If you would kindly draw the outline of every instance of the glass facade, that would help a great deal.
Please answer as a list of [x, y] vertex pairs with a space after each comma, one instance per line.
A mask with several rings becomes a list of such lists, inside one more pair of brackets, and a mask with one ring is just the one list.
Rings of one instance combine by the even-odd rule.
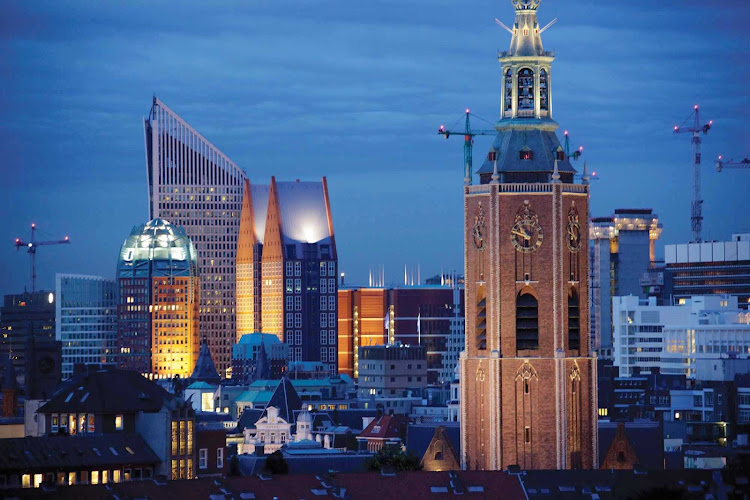
[[104, 366], [112, 366], [116, 365], [117, 343], [117, 328], [116, 285], [114, 281], [97, 276], [66, 274], [56, 274], [56, 294], [58, 298], [56, 306], [56, 338], [62, 342], [62, 378], [67, 379], [72, 376], [75, 364], [98, 364]]
[[235, 285], [235, 261], [245, 174], [238, 166], [162, 102], [154, 97], [152, 108], [144, 124], [150, 208], [150, 217], [155, 218], [163, 217], [184, 228], [188, 237], [194, 242], [201, 271], [200, 311], [201, 333], [207, 340], [213, 359], [220, 374], [225, 375], [231, 364], [231, 348], [236, 336]]
[[186, 379], [191, 374], [198, 356], [199, 344], [199, 320], [198, 307], [200, 295], [196, 249], [184, 229], [161, 219], [155, 219], [142, 226], [135, 227], [121, 248], [117, 272], [117, 297], [119, 364], [121, 368], [152, 374], [157, 377], [171, 377], [176, 375]]

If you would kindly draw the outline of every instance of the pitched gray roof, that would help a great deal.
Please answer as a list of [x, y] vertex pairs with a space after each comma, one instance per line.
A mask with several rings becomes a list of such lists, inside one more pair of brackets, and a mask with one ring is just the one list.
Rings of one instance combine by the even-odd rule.
[[52, 469], [77, 469], [101, 465], [106, 466], [155, 463], [160, 462], [158, 457], [141, 436], [134, 434], [107, 434], [87, 436], [47, 436], [4, 439], [0, 440], [0, 472], [5, 473], [10, 471]]
[[202, 343], [197, 361], [193, 372], [190, 378], [195, 381], [201, 381], [218, 384], [221, 380], [214, 363], [211, 357], [209, 349], [205, 339], [204, 339]]
[[43, 414], [54, 413], [129, 413], [142, 411], [151, 412], [160, 410], [173, 396], [154, 382], [145, 378], [140, 374], [134, 371], [107, 369], [82, 373], [72, 379], [55, 393], [50, 401], [43, 405], [38, 411]]
[[[523, 128], [506, 128], [498, 132], [492, 146], [497, 153], [497, 160], [498, 172], [554, 172], [555, 152], [562, 146], [554, 131], [542, 128], [537, 129]], [[558, 161], [558, 169], [561, 173], [565, 172], [576, 173], [568, 158]], [[486, 155], [478, 173], [492, 173], [494, 167]], [[527, 147], [532, 153], [532, 160], [520, 160], [520, 152]]]
[[287, 422], [294, 424], [294, 411], [302, 409], [302, 402], [297, 392], [294, 388], [288, 376], [284, 375], [277, 386], [262, 415], [265, 416], [268, 407], [273, 406], [279, 409], [279, 416]]

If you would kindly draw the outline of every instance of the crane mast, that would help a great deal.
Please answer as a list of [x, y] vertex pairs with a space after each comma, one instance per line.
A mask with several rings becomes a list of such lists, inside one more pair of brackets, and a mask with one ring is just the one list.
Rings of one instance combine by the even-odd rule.
[[[700, 124], [699, 109], [698, 105], [695, 105], [693, 113], [685, 120], [681, 126], [674, 126], [674, 134], [687, 133], [692, 133], [691, 147], [693, 156], [693, 170], [692, 191], [691, 214], [691, 227], [694, 242], [701, 242], [702, 222], [702, 214], [701, 183], [700, 167], [701, 159], [701, 140], [700, 133], [707, 134], [712, 125], [712, 121], [702, 125]], [[693, 126], [684, 126], [690, 118], [694, 118]]]
[[38, 246], [65, 244], [69, 244], [70, 242], [69, 237], [67, 236], [60, 240], [44, 241], [35, 241], [35, 234], [36, 226], [34, 222], [31, 225], [31, 237], [29, 241], [24, 241], [17, 237], [14, 242], [17, 252], [21, 247], [25, 247], [30, 256], [31, 266], [31, 292], [35, 292], [35, 283], [36, 277], [35, 260], [36, 250]]
[[464, 152], [464, 167], [466, 177], [470, 183], [473, 172], [472, 167], [473, 145], [473, 138], [477, 135], [494, 135], [498, 132], [495, 130], [472, 130], [470, 124], [470, 110], [466, 108], [465, 115], [465, 126], [463, 132], [448, 130], [442, 125], [439, 127], [438, 134], [443, 135], [447, 140], [452, 135], [464, 134], [464, 144], [463, 148]]

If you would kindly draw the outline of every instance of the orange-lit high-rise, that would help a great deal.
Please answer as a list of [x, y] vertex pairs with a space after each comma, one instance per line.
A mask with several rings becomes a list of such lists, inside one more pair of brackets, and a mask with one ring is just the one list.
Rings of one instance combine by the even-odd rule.
[[123, 244], [118, 262], [117, 278], [118, 292], [118, 332], [119, 366], [159, 378], [170, 378], [178, 375], [183, 378], [188, 378], [193, 370], [199, 352], [199, 305], [200, 291], [195, 247], [185, 233], [184, 229], [161, 219], [155, 219], [144, 225], [135, 227]]

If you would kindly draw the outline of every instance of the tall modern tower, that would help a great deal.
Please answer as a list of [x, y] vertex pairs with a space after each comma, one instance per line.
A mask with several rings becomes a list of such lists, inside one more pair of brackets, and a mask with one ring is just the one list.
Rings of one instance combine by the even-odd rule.
[[176, 375], [186, 379], [193, 371], [199, 353], [199, 301], [200, 293], [196, 250], [183, 228], [173, 225], [162, 219], [154, 219], [143, 225], [134, 227], [130, 235], [122, 245], [117, 266], [117, 281], [118, 299], [117, 312], [119, 363], [120, 368], [133, 370], [159, 378], [171, 378]]
[[596, 360], [589, 355], [588, 330], [588, 184], [584, 168], [583, 184], [574, 183], [574, 171], [554, 131], [559, 127], [552, 119], [550, 76], [554, 54], [543, 50], [536, 12], [541, 0], [512, 0], [516, 14], [510, 49], [498, 55], [502, 67], [503, 103], [495, 140], [479, 172], [479, 184], [474, 186], [467, 171], [464, 190], [465, 283], [466, 295], [466, 343], [460, 359], [462, 466], [468, 469], [499, 470], [515, 463], [524, 469], [596, 468], [597, 460]]
[[151, 219], [164, 218], [184, 228], [188, 236], [194, 243], [198, 253], [198, 265], [201, 270], [200, 335], [206, 338], [216, 366], [222, 377], [231, 366], [232, 347], [236, 337], [235, 286], [235, 264], [245, 173], [223, 153], [155, 96], [148, 118], [144, 120], [147, 173]]

